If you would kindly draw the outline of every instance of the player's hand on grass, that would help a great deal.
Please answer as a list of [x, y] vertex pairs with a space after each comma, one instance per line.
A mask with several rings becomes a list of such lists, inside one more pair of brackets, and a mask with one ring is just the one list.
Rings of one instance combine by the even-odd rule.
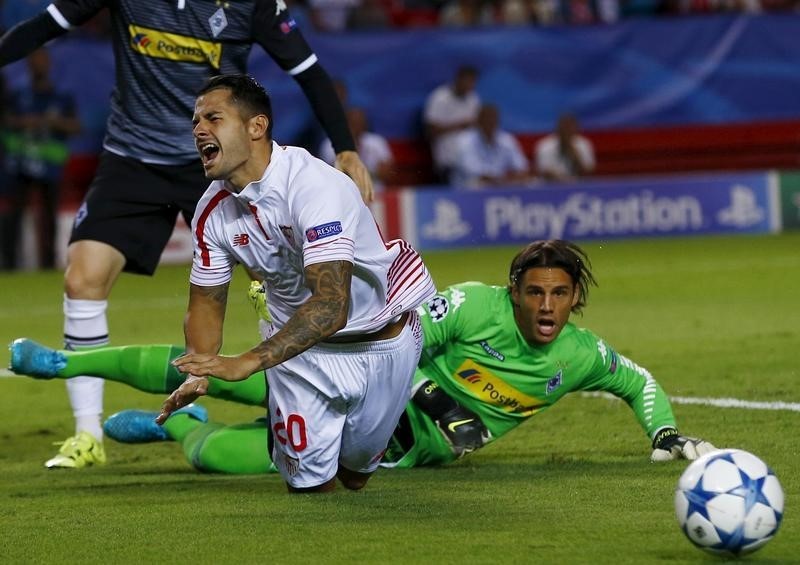
[[208, 378], [204, 376], [198, 376], [190, 374], [182, 384], [174, 391], [170, 395], [163, 403], [160, 413], [156, 418], [156, 422], [161, 426], [173, 412], [193, 402], [200, 396], [207, 394], [209, 382]]
[[335, 167], [350, 176], [358, 187], [364, 202], [368, 203], [372, 202], [374, 195], [373, 182], [370, 174], [357, 152], [353, 151], [342, 151], [336, 155]]
[[717, 448], [709, 442], [702, 439], [686, 437], [679, 434], [677, 430], [673, 428], [664, 428], [658, 432], [653, 440], [653, 450], [651, 456], [651, 461], [656, 462], [661, 462], [679, 459], [694, 460], [703, 455], [716, 450]]

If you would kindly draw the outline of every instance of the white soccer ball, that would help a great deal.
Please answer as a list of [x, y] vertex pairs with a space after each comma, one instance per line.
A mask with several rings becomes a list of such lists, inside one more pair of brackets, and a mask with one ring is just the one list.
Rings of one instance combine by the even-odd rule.
[[691, 542], [701, 549], [717, 554], [739, 556], [755, 551], [766, 544], [777, 533], [784, 511], [784, 494], [777, 477], [763, 461], [751, 453], [735, 449], [724, 449], [709, 453], [692, 462], [680, 477], [675, 495], [675, 511], [682, 530]]

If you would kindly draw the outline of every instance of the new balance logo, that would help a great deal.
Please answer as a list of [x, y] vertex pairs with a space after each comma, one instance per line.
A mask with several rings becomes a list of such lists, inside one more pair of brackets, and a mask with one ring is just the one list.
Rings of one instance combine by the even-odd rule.
[[250, 242], [249, 234], [244, 233], [242, 234], [238, 234], [234, 235], [233, 240], [233, 246], [247, 246]]

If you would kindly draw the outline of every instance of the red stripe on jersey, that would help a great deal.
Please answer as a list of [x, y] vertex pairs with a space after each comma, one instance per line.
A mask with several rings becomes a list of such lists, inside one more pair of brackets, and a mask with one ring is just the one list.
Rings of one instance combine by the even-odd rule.
[[395, 240], [389, 245], [385, 244], [387, 249], [388, 250], [395, 246], [399, 245], [401, 249], [398, 253], [398, 255], [393, 262], [387, 274], [389, 280], [391, 280], [402, 259], [407, 251], [407, 247], [403, 245], [404, 241], [402, 240]]
[[409, 264], [420, 258], [416, 254], [410, 251], [403, 252], [397, 257], [390, 270], [388, 275], [390, 280], [399, 278], [404, 271], [408, 268]]
[[[387, 303], [391, 302], [398, 292], [411, 287], [411, 285], [419, 280], [419, 273], [426, 273], [426, 268], [421, 258], [416, 251], [405, 242], [401, 240], [401, 252], [395, 260], [389, 270], [388, 276]], [[408, 280], [413, 276], [413, 280]]]
[[391, 302], [397, 293], [402, 290], [413, 287], [413, 286], [425, 272], [425, 268], [420, 258], [417, 258], [418, 260], [409, 265], [409, 267], [398, 273], [398, 277], [400, 280], [394, 284], [390, 283], [392, 287], [389, 291], [387, 298], [387, 302]]
[[259, 228], [267, 240], [271, 240], [270, 239], [265, 230], [258, 216], [258, 212], [257, 207], [252, 204], [248, 204], [249, 208], [253, 215]]
[[195, 234], [197, 238], [198, 244], [201, 254], [202, 265], [206, 267], [210, 266], [210, 256], [209, 251], [204, 239], [204, 230], [206, 222], [213, 209], [225, 198], [232, 194], [228, 191], [220, 190], [208, 203], [201, 213], [198, 219]]
[[409, 263], [420, 256], [406, 242], [402, 241], [398, 242], [401, 248], [400, 252], [393, 262], [389, 270], [388, 274], [389, 282], [398, 277], [398, 271], [401, 272], [406, 269]]
[[354, 247], [354, 242], [352, 239], [344, 237], [340, 237], [333, 240], [320, 242], [310, 245], [306, 246], [305, 250], [310, 250], [315, 249], [319, 247], [330, 245], [336, 243], [346, 242], [345, 245], [349, 247]]

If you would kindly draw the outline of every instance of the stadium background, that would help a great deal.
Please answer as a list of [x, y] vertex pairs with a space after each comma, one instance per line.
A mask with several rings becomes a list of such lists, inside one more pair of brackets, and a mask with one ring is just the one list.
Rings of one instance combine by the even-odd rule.
[[[783, 13], [758, 15], [709, 15], [654, 19], [628, 19], [612, 25], [536, 28], [420, 29], [334, 34], [304, 32], [332, 76], [346, 81], [350, 105], [366, 108], [374, 130], [389, 139], [396, 159], [395, 181], [374, 205], [375, 214], [388, 236], [405, 236], [422, 249], [513, 243], [541, 237], [589, 238], [746, 232], [772, 232], [800, 227], [800, 182], [792, 170], [800, 167], [800, 44], [800, 15]], [[574, 111], [597, 152], [598, 167], [594, 179], [573, 185], [465, 194], [457, 188], [431, 187], [431, 162], [421, 125], [421, 110], [428, 92], [450, 79], [455, 68], [467, 62], [481, 69], [478, 90], [483, 100], [500, 107], [503, 128], [517, 135], [530, 158], [534, 142], [551, 130], [560, 112]], [[71, 153], [62, 187], [63, 209], [58, 237], [65, 242], [72, 216], [90, 180], [101, 144], [114, 71], [110, 46], [102, 39], [68, 36], [52, 43], [53, 72], [60, 86], [75, 95], [85, 131], [70, 141]], [[293, 144], [314, 120], [307, 102], [294, 82], [257, 47], [252, 54], [251, 72], [270, 89], [276, 109], [275, 139]], [[164, 256], [165, 262], [183, 262], [189, 257], [190, 239], [181, 225]], [[27, 80], [22, 61], [4, 69], [10, 89]], [[36, 264], [34, 237], [26, 237], [24, 254], [29, 268]], [[559, 209], [557, 223], [543, 219]], [[725, 175], [697, 174], [725, 170]]]

